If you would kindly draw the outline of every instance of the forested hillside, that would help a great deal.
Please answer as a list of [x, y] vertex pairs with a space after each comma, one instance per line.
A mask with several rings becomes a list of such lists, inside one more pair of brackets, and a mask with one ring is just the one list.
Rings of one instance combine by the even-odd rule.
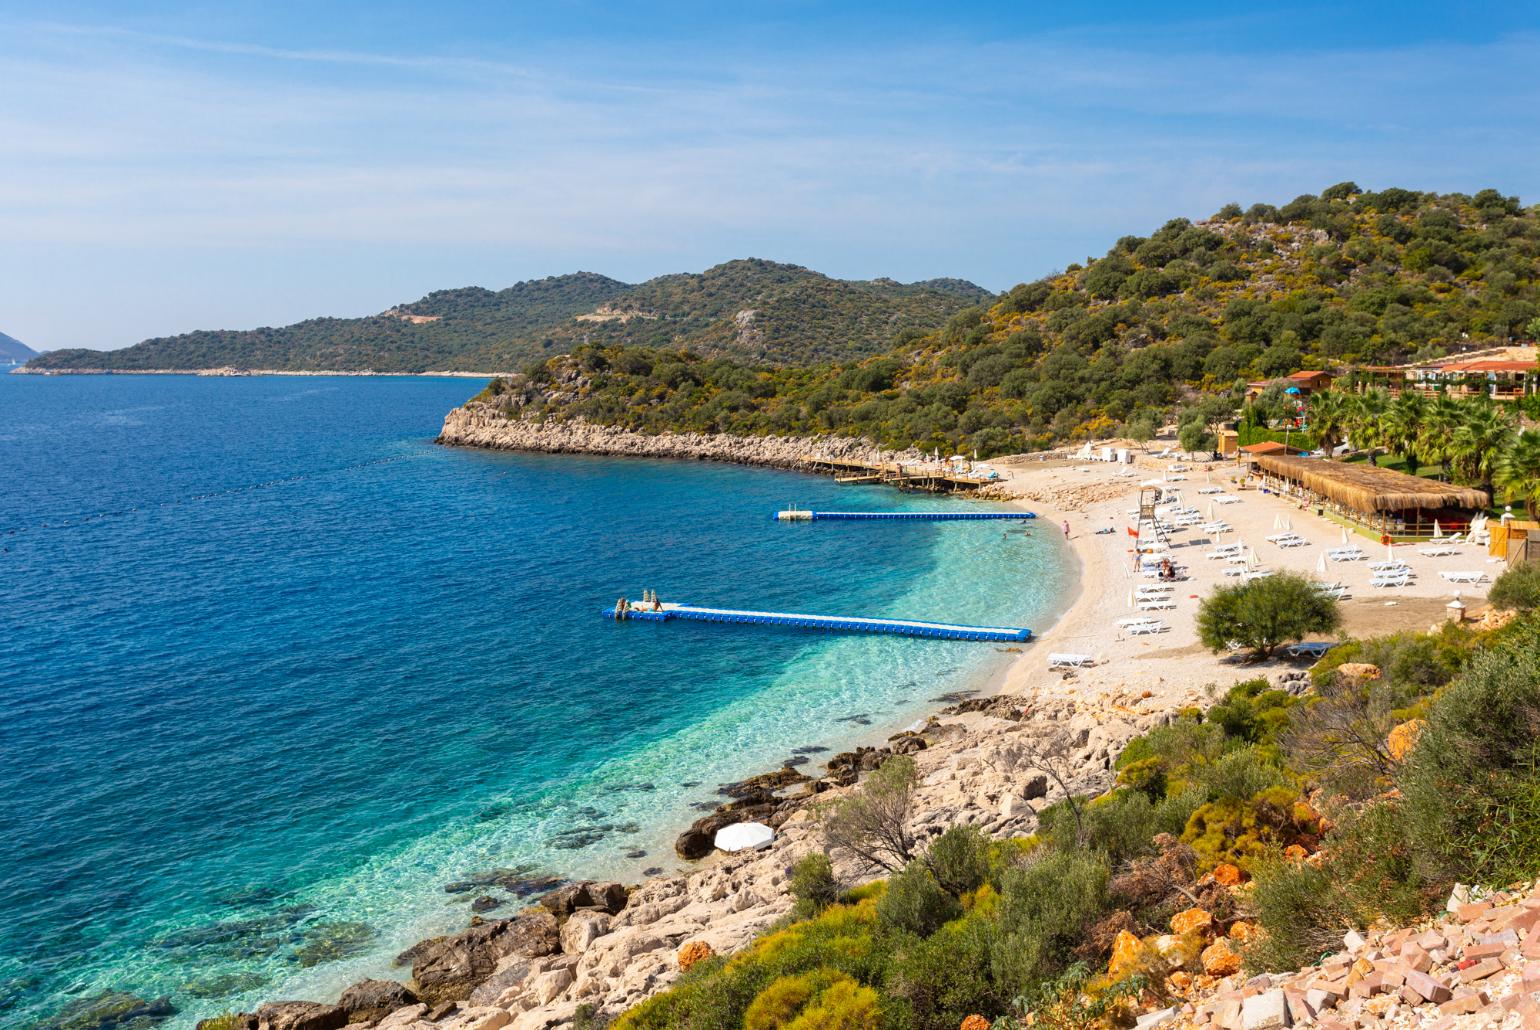
[[31, 368], [140, 370], [233, 367], [254, 369], [419, 372], [429, 370], [497, 371], [522, 367], [534, 359], [568, 352], [582, 344], [671, 346], [772, 364], [851, 359], [882, 352], [904, 335], [935, 330], [957, 312], [993, 296], [980, 288], [954, 279], [906, 285], [883, 279], [864, 282], [836, 280], [798, 266], [751, 259], [728, 262], [698, 274], [675, 274], [632, 285], [587, 272], [519, 283], [499, 292], [473, 288], [440, 291], [377, 315], [352, 319], [320, 318], [285, 327], [238, 331], [202, 331], [151, 340], [117, 351], [61, 350], [33, 362]]
[[1396, 362], [1445, 354], [1470, 344], [1533, 336], [1540, 325], [1540, 210], [1493, 191], [1441, 195], [1394, 189], [1370, 193], [1346, 182], [1279, 207], [1228, 205], [1206, 221], [1173, 220], [1148, 237], [1124, 236], [1103, 257], [1013, 289], [992, 304], [959, 311], [940, 331], [905, 342], [884, 355], [808, 368], [774, 368], [665, 350], [588, 348], [492, 386], [488, 393], [511, 411], [586, 418], [644, 430], [693, 429], [755, 434], [837, 432], [889, 444], [998, 453], [1023, 450], [1080, 434], [1157, 423], [1200, 390], [1227, 391], [1243, 380], [1350, 362]]

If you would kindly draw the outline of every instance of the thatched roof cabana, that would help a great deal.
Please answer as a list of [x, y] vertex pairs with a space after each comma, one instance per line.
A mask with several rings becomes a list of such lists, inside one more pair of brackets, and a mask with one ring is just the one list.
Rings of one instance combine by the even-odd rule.
[[1308, 490], [1361, 513], [1397, 512], [1419, 509], [1485, 509], [1490, 501], [1484, 491], [1447, 484], [1364, 463], [1348, 464], [1327, 459], [1263, 454], [1252, 459], [1258, 469], [1299, 484]]

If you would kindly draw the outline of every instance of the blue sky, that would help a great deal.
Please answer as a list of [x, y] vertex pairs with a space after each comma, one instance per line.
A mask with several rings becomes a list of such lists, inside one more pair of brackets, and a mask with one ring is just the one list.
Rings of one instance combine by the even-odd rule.
[[440, 287], [488, 285], [582, 269], [634, 280], [750, 255], [790, 261], [849, 278], [963, 276], [995, 290], [1053, 271], [1176, 216], [1203, 217], [1228, 200], [1281, 202], [1336, 182], [1473, 192], [1488, 185], [1540, 203], [1540, 6], [1532, 3], [1297, 4], [1235, 14], [1240, 5], [1164, 3], [732, 4], [463, 3], [0, 3], [0, 329], [38, 347], [112, 347], [195, 328], [275, 325], [318, 315], [368, 314]]

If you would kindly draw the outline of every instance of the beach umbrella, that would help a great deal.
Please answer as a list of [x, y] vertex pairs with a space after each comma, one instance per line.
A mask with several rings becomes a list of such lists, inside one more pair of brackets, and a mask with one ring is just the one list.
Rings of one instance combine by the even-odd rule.
[[1283, 518], [1283, 529], [1286, 531], [1292, 532], [1292, 520], [1291, 516], [1285, 515]]
[[1130, 588], [1128, 595], [1128, 607], [1131, 609], [1135, 607], [1135, 591]]
[[717, 831], [713, 843], [716, 848], [729, 853], [764, 848], [772, 842], [775, 836], [775, 831], [765, 824], [756, 822], [743, 822], [729, 825]]
[[1318, 560], [1316, 566], [1317, 573], [1325, 574], [1327, 570], [1327, 561], [1325, 552], [1324, 551], [1318, 556]]
[[1443, 535], [1439, 521], [1435, 518], [1433, 533], [1432, 535], [1434, 539], [1441, 539]]
[[1341, 530], [1341, 543], [1345, 546], [1349, 544], [1349, 530], [1344, 526]]
[[1386, 547], [1386, 556], [1387, 560], [1394, 560], [1393, 543], [1387, 540]]
[[1215, 517], [1215, 506], [1213, 501], [1210, 501], [1207, 507], [1207, 517], [1211, 522]]

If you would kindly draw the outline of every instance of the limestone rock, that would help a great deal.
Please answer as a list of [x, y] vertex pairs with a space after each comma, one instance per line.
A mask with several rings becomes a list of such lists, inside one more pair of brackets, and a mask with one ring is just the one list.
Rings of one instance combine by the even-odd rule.
[[713, 956], [713, 950], [709, 944], [700, 940], [695, 940], [687, 943], [680, 948], [677, 958], [678, 966], [681, 972], [687, 971], [695, 965]]
[[561, 929], [560, 936], [562, 951], [571, 954], [581, 954], [588, 949], [594, 940], [610, 932], [610, 916], [603, 912], [592, 910], [579, 910], [571, 915]]
[[1170, 929], [1174, 934], [1183, 935], [1191, 933], [1196, 933], [1206, 935], [1211, 932], [1213, 925], [1212, 915], [1207, 911], [1201, 908], [1193, 907], [1178, 913], [1170, 919]]
[[1340, 677], [1351, 679], [1370, 680], [1377, 680], [1381, 678], [1382, 672], [1378, 666], [1370, 663], [1347, 662], [1337, 666], [1335, 672]]
[[1108, 975], [1115, 980], [1120, 979], [1134, 972], [1138, 966], [1143, 945], [1139, 938], [1127, 930], [1120, 930], [1115, 938], [1108, 967]]
[[1227, 976], [1239, 971], [1241, 967], [1241, 956], [1233, 950], [1227, 939], [1222, 938], [1217, 940], [1202, 951], [1201, 960], [1204, 974], [1217, 977]]
[[1427, 721], [1419, 718], [1404, 722], [1392, 728], [1387, 737], [1386, 748], [1391, 759], [1398, 762], [1404, 759], [1414, 746], [1419, 735]]
[[548, 912], [532, 911], [512, 919], [486, 922], [455, 934], [432, 939], [415, 949], [418, 953], [412, 967], [418, 995], [431, 1004], [467, 998], [475, 987], [492, 975], [500, 959], [514, 954], [532, 957], [552, 954], [559, 949], [559, 934], [556, 918]]
[[256, 1013], [258, 1030], [338, 1030], [348, 1024], [348, 1014], [342, 1007], [306, 1001], [281, 1001], [261, 1006]]
[[346, 989], [340, 997], [338, 1004], [347, 1014], [349, 1022], [362, 1022], [378, 1020], [388, 1014], [417, 1003], [419, 998], [409, 989], [398, 982], [372, 979], [358, 982]]

